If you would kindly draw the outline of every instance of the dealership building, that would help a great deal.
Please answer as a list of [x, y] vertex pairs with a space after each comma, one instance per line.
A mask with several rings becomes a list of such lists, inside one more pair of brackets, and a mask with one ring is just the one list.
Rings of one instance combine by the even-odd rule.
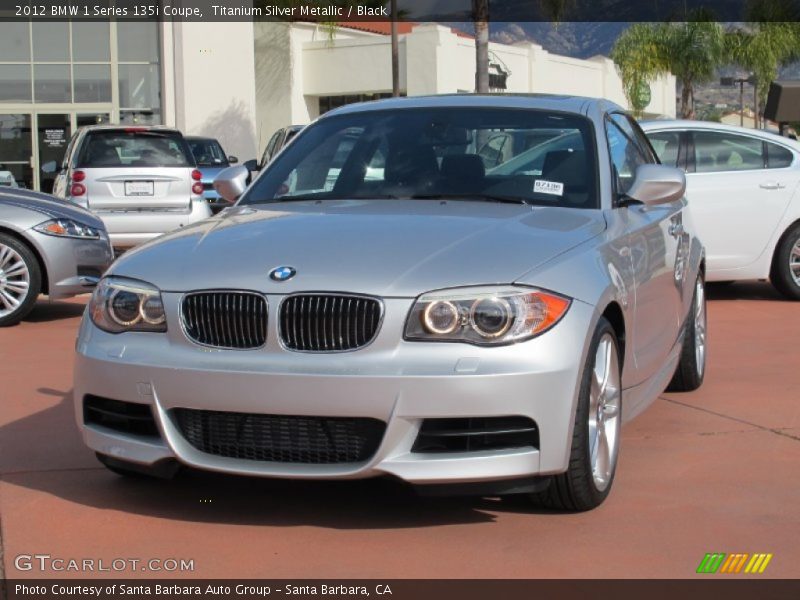
[[[211, 23], [177, 22], [0, 22], [0, 174], [10, 175], [19, 186], [49, 191], [72, 133], [80, 126], [98, 123], [175, 125], [186, 134], [216, 136], [228, 153], [244, 160], [258, 156], [276, 129], [292, 124], [306, 124], [326, 111], [344, 104], [386, 96], [391, 92], [389, 23], [351, 23], [332, 30], [312, 23], [240, 22]], [[555, 55], [532, 43], [509, 45], [490, 43], [491, 85], [498, 92], [573, 94], [604, 97], [626, 106], [621, 80], [611, 60], [600, 56], [584, 60]], [[467, 93], [474, 89], [475, 53], [471, 36], [438, 24], [400, 24], [399, 54], [400, 84], [403, 95]], [[652, 83], [646, 114], [675, 116], [675, 79], [670, 75]]]

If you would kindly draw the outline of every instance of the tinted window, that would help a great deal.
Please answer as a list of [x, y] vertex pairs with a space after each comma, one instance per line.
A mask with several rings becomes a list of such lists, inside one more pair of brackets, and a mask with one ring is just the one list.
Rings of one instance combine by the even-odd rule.
[[430, 108], [364, 112], [324, 118], [310, 127], [275, 159], [242, 200], [243, 204], [275, 201], [300, 197], [314, 199], [454, 197], [474, 200], [476, 196], [501, 196], [524, 200], [534, 204], [594, 208], [599, 207], [592, 124], [583, 117], [538, 111], [491, 108]]
[[615, 170], [617, 193], [623, 195], [627, 193], [633, 182], [638, 166], [652, 162], [642, 152], [639, 146], [613, 122], [607, 121], [607, 132], [609, 148], [613, 165]]
[[228, 161], [221, 146], [217, 140], [211, 139], [197, 139], [193, 140], [187, 140], [196, 162], [197, 166], [218, 167], [228, 166]]
[[768, 168], [782, 168], [789, 167], [792, 163], [794, 159], [792, 152], [785, 148], [771, 143], [765, 143], [766, 149], [767, 147]]
[[760, 139], [733, 134], [717, 132], [698, 132], [693, 133], [694, 140], [696, 172], [722, 172], [760, 169], [764, 169], [764, 161], [762, 143]]
[[97, 131], [88, 133], [82, 146], [78, 162], [78, 168], [159, 167], [185, 167], [194, 166], [194, 161], [190, 156], [190, 152], [182, 136], [176, 132], [161, 132], [130, 129], [126, 130], [117, 130]]
[[670, 131], [658, 132], [649, 133], [648, 137], [653, 148], [662, 164], [674, 167], [678, 166], [678, 159], [680, 143], [680, 132]]
[[611, 119], [638, 147], [643, 156], [650, 157], [652, 152], [646, 138], [638, 126], [634, 124], [628, 115], [617, 113], [612, 113]]

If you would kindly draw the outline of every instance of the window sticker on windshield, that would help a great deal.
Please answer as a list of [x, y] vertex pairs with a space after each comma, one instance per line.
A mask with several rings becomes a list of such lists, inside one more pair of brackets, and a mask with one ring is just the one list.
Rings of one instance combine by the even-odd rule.
[[536, 180], [534, 184], [534, 193], [548, 194], [549, 195], [563, 196], [564, 188], [564, 184], [559, 182], [555, 182], [544, 180]]

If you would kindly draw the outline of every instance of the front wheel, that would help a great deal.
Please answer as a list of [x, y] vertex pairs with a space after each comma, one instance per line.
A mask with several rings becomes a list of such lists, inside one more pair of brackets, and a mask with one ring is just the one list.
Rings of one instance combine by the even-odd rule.
[[783, 237], [777, 249], [773, 263], [770, 279], [775, 288], [786, 297], [793, 300], [800, 300], [800, 223], [787, 232]]
[[533, 495], [533, 503], [546, 508], [569, 511], [586, 511], [599, 506], [609, 494], [615, 475], [620, 440], [621, 418], [621, 364], [618, 340], [613, 328], [605, 318], [601, 318], [594, 333], [583, 373], [575, 417], [569, 466], [565, 473], [552, 477], [550, 484], [545, 491]]
[[41, 289], [41, 271], [37, 259], [28, 247], [15, 238], [5, 234], [0, 234], [0, 327], [14, 325], [18, 323], [30, 313], [34, 306]]
[[704, 280], [700, 273], [696, 281], [691, 312], [687, 319], [686, 328], [679, 362], [675, 372], [667, 388], [668, 392], [686, 392], [698, 389], [703, 384], [706, 364], [707, 334], [707, 322], [706, 299]]

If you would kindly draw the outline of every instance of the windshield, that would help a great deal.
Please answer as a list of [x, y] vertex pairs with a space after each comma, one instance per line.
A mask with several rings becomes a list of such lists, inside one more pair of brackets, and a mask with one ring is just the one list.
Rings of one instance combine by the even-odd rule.
[[589, 120], [578, 115], [532, 110], [496, 108], [455, 108], [450, 107], [375, 111], [328, 117], [307, 128], [264, 172], [241, 199], [240, 205], [296, 200], [331, 200], [401, 198], [444, 198], [448, 199], [514, 201], [539, 205], [598, 208], [597, 175], [592, 126]]
[[189, 150], [181, 134], [177, 132], [130, 129], [122, 130], [102, 130], [88, 133], [79, 157], [77, 167], [82, 168], [157, 167], [188, 167], [195, 165], [194, 159], [190, 157]]
[[217, 140], [213, 139], [189, 139], [187, 142], [195, 159], [197, 166], [202, 167], [228, 167], [228, 160], [221, 146]]

